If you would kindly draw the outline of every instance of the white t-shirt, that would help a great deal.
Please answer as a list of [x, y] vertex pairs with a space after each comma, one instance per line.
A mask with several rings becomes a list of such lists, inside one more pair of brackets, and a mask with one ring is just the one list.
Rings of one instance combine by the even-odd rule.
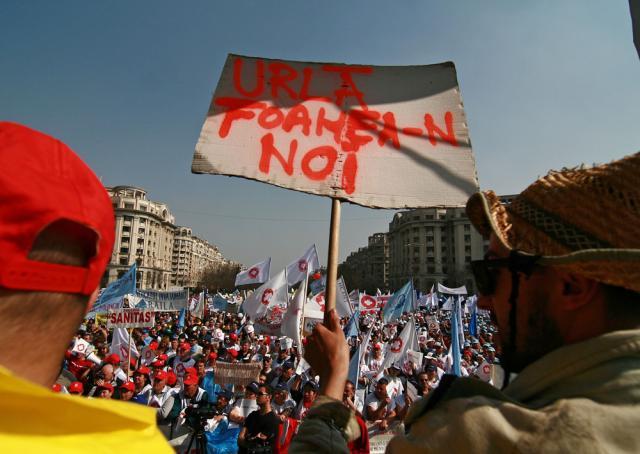
[[[381, 401], [374, 395], [376, 394], [372, 392], [366, 397], [365, 402], [365, 418], [368, 419], [367, 411], [370, 407], [373, 411], [377, 411], [381, 404]], [[385, 419], [395, 408], [395, 401], [393, 398], [390, 403], [386, 405], [386, 411], [384, 415]]]
[[397, 398], [397, 396], [403, 394], [404, 391], [404, 387], [400, 378], [398, 377], [386, 376], [389, 382], [387, 386], [387, 392], [389, 397], [393, 399]]

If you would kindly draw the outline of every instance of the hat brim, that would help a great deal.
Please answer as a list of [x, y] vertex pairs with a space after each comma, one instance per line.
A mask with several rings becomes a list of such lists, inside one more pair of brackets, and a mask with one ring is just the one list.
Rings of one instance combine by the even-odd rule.
[[545, 232], [536, 228], [509, 210], [493, 191], [477, 192], [469, 198], [466, 207], [467, 216], [475, 228], [487, 240], [493, 234], [497, 241], [508, 251], [516, 250], [525, 255], [539, 255], [538, 264], [555, 267], [571, 273], [578, 274], [606, 284], [617, 286], [640, 292], [640, 269], [636, 266], [640, 258], [640, 249], [610, 248], [592, 248], [573, 251], [555, 244]]

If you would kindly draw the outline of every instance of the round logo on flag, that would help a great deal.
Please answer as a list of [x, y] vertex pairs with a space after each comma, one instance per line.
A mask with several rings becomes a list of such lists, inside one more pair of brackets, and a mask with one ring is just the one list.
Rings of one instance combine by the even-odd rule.
[[403, 344], [403, 342], [401, 338], [396, 338], [391, 345], [390, 350], [391, 352], [396, 353], [400, 352], [402, 348]]
[[490, 373], [490, 366], [489, 364], [485, 364], [483, 367], [483, 370], [484, 374], [489, 375]]
[[268, 288], [263, 292], [261, 300], [261, 304], [265, 305], [269, 305], [270, 301], [273, 296], [274, 292], [272, 288]]
[[86, 346], [83, 344], [81, 343], [77, 346], [76, 350], [81, 353], [84, 352]]
[[255, 267], [252, 267], [248, 272], [249, 277], [253, 279], [257, 278], [259, 273], [259, 269]]
[[306, 260], [301, 259], [300, 261], [299, 259], [298, 265], [299, 271], [304, 272], [307, 270], [308, 266], [308, 264]]
[[368, 295], [366, 295], [361, 298], [361, 302], [360, 303], [363, 307], [365, 309], [373, 309], [376, 307], [377, 301], [372, 297]]

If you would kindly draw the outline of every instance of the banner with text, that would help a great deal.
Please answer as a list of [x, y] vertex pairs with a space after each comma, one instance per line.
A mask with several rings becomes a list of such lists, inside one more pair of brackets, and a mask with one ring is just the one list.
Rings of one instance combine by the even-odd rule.
[[300, 62], [248, 57], [230, 54], [227, 59], [196, 146], [191, 172], [239, 176], [313, 194], [335, 197], [365, 206], [391, 208], [463, 205], [471, 194], [478, 189], [474, 160], [454, 64], [450, 62], [420, 66], [382, 66]]
[[136, 307], [146, 309], [152, 309], [156, 311], [179, 311], [187, 306], [188, 296], [188, 289], [173, 291], [164, 291], [152, 290], [138, 290], [136, 294], [144, 300]]
[[121, 309], [119, 310], [110, 310], [108, 314], [107, 325], [107, 329], [118, 328], [143, 328], [152, 327], [155, 323], [154, 311], [146, 309]]

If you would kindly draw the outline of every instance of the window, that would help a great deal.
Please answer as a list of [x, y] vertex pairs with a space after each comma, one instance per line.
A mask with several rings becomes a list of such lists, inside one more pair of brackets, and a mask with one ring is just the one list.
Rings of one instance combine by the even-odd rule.
[[125, 257], [121, 257], [119, 260], [119, 264], [122, 265], [128, 265], [128, 259]]
[[465, 234], [464, 237], [465, 242], [468, 243], [472, 240], [471, 239], [470, 234]]
[[134, 208], [134, 204], [132, 203], [125, 203], [124, 206], [125, 209], [132, 209]]
[[123, 254], [128, 254], [129, 252], [129, 248], [127, 247], [121, 247], [120, 249], [120, 253]]
[[129, 232], [131, 231], [131, 227], [129, 226], [123, 226], [122, 228], [122, 232], [125, 233], [125, 232]]

